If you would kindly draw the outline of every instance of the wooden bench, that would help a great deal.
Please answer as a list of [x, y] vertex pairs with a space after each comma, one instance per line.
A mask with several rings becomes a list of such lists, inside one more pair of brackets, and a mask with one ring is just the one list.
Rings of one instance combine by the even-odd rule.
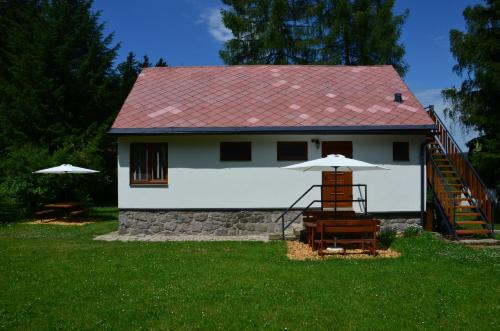
[[315, 232], [319, 238], [313, 238], [313, 243], [318, 244], [318, 251], [319, 255], [323, 255], [326, 248], [327, 244], [343, 244], [347, 245], [356, 244], [360, 245], [363, 250], [366, 244], [367, 246], [368, 244], [371, 254], [376, 255], [376, 234], [379, 230], [380, 224], [379, 220], [372, 219], [370, 220], [337, 220], [333, 221], [329, 220], [320, 220], [316, 222]]
[[58, 212], [58, 210], [50, 209], [42, 209], [44, 210], [40, 210], [36, 212], [35, 213], [36, 217], [38, 220], [42, 220], [46, 217], [51, 216], [56, 216], [56, 215]]
[[77, 217], [75, 216], [80, 216], [84, 215], [87, 211], [86, 209], [79, 209], [81, 210], [76, 210], [69, 212], [69, 217], [72, 218]]

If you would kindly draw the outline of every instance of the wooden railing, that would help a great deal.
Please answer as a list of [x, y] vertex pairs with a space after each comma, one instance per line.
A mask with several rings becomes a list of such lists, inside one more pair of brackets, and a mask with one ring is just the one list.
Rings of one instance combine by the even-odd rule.
[[427, 158], [426, 170], [427, 172], [427, 179], [433, 190], [433, 193], [437, 199], [440, 203], [444, 213], [446, 217], [449, 221], [451, 225], [455, 226], [456, 207], [457, 203], [455, 199], [446, 186], [445, 178], [441, 172], [430, 154]]
[[479, 209], [488, 223], [492, 224], [493, 220], [494, 204], [494, 200], [489, 193], [487, 187], [481, 179], [472, 165], [465, 157], [458, 145], [432, 107], [429, 107], [429, 115], [434, 121], [437, 127], [437, 131], [435, 134], [436, 141], [440, 144], [453, 166], [458, 176], [459, 175], [462, 182], [468, 189], [471, 195], [476, 202]]

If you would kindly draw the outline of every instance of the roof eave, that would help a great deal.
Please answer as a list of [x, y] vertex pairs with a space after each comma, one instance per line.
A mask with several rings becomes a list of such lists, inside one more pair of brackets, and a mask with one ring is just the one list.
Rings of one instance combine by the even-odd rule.
[[438, 128], [433, 124], [431, 125], [392, 125], [370, 126], [314, 126], [292, 127], [198, 127], [194, 128], [182, 127], [158, 128], [111, 128], [108, 133], [114, 135], [154, 135], [177, 134], [307, 134], [400, 134], [406, 134], [410, 135], [419, 134], [425, 134]]

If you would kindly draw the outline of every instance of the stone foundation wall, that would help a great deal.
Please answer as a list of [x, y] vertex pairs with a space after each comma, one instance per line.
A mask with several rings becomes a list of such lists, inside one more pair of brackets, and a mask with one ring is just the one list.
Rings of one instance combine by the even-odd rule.
[[[221, 236], [228, 235], [232, 236], [243, 235], [281, 234], [281, 222], [274, 222], [284, 210], [276, 210], [198, 211], [183, 211], [153, 210], [149, 211], [141, 210], [119, 210], [119, 235], [136, 235], [140, 234], [149, 235], [157, 234], [170, 235], [210, 235]], [[385, 217], [381, 219], [381, 230], [391, 229], [399, 232], [410, 226], [420, 226], [420, 218]], [[286, 217], [286, 224], [300, 212], [291, 210]], [[300, 216], [295, 223], [299, 225], [302, 221]], [[292, 232], [292, 227], [288, 228]]]
[[[119, 213], [119, 234], [128, 234], [132, 235], [143, 234], [149, 235], [153, 234], [176, 235], [214, 235], [218, 236], [229, 235], [248, 235], [271, 234], [281, 233], [281, 222], [276, 223], [275, 221], [281, 214], [284, 210], [268, 210], [214, 211], [143, 211], [121, 210]], [[295, 211], [292, 211], [287, 214], [286, 220], [290, 220], [299, 213]], [[296, 222], [301, 223], [300, 216]]]
[[421, 219], [419, 218], [409, 218], [395, 217], [391, 218], [383, 217], [385, 218], [380, 218], [380, 226], [382, 231], [385, 230], [393, 230], [397, 232], [401, 232], [405, 230], [406, 228], [411, 226], [414, 227], [418, 227], [422, 228], [421, 223]]

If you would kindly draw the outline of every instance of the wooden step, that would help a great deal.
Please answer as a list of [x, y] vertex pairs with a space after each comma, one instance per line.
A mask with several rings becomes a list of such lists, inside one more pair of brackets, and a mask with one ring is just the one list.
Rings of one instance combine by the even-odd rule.
[[476, 234], [487, 234], [491, 233], [491, 230], [485, 229], [463, 229], [461, 230], [456, 230], [456, 234], [459, 235]]
[[468, 202], [472, 199], [469, 198], [456, 198], [453, 200], [458, 201], [466, 201]]
[[456, 217], [465, 217], [480, 216], [480, 213], [476, 212], [457, 212], [456, 215]]
[[458, 225], [479, 225], [486, 224], [486, 222], [481, 220], [477, 221], [456, 221], [455, 223]]
[[448, 164], [440, 164], [436, 166], [438, 166], [438, 168], [453, 168], [453, 166]]
[[456, 206], [455, 208], [460, 209], [475, 209], [478, 207], [474, 206], [470, 205], [471, 206], [466, 206], [458, 205], [460, 206]]

